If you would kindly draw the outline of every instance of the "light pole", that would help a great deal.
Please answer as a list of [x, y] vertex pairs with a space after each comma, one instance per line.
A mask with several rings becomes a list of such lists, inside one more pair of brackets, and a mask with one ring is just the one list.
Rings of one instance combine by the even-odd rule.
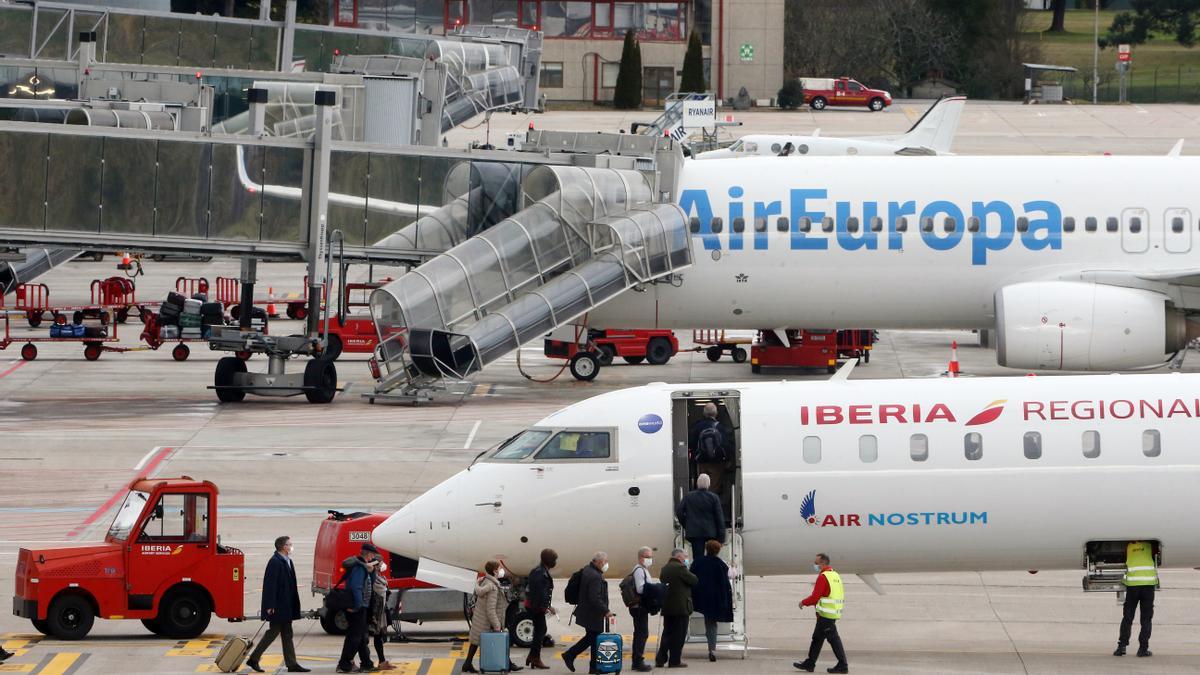
[[1094, 4], [1094, 31], [1093, 54], [1093, 94], [1092, 99], [1094, 104], [1098, 104], [1098, 60], [1099, 48], [1098, 41], [1100, 0], [1093, 0]]

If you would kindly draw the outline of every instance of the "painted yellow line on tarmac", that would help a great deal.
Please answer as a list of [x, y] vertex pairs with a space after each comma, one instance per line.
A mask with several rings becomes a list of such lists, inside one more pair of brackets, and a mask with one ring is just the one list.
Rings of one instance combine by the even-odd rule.
[[460, 660], [451, 658], [434, 658], [430, 660], [428, 668], [425, 671], [426, 675], [453, 675]]
[[82, 664], [82, 658], [86, 657], [83, 653], [63, 652], [54, 655], [47, 664], [37, 671], [37, 675], [64, 675], [77, 669], [77, 666]]
[[21, 664], [5, 663], [0, 665], [0, 673], [6, 673], [10, 672], [15, 673], [31, 673], [36, 668], [35, 664]]

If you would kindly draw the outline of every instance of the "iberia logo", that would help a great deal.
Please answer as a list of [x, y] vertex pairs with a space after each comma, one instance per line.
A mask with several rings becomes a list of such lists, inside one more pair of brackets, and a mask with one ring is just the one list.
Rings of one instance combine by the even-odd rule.
[[982, 411], [966, 422], [965, 426], [974, 426], [987, 424], [992, 422], [999, 418], [1003, 411], [1006, 400], [1003, 399], [992, 402]]
[[181, 554], [184, 550], [184, 546], [183, 545], [179, 545], [172, 550], [171, 553], [172, 556]]
[[[818, 515], [816, 507], [816, 490], [810, 490], [801, 501], [800, 514], [806, 524], [815, 527], [883, 527], [910, 526], [986, 526], [988, 522], [988, 512], [964, 510], [960, 511], [885, 511], [865, 513], [846, 513]], [[991, 406], [979, 415], [992, 411]], [[996, 412], [988, 422], [1000, 413]], [[1002, 408], [995, 408], [998, 412]]]

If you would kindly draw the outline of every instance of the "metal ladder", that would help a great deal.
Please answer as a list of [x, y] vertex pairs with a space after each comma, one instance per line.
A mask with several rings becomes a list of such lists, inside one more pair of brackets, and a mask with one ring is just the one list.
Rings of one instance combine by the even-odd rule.
[[[733, 621], [729, 623], [718, 623], [717, 645], [729, 645], [731, 650], [739, 651], [742, 660], [746, 658], [749, 642], [746, 630], [746, 599], [743, 544], [741, 523], [738, 517], [738, 484], [731, 484], [731, 511], [733, 517], [728, 530], [726, 543], [722, 548], [719, 556], [737, 575], [731, 580], [733, 595]], [[686, 643], [696, 643], [705, 644], [707, 640], [703, 615], [695, 611], [690, 618]], [[676, 547], [685, 548], [684, 534], [677, 524]], [[692, 551], [692, 559], [705, 554]]]

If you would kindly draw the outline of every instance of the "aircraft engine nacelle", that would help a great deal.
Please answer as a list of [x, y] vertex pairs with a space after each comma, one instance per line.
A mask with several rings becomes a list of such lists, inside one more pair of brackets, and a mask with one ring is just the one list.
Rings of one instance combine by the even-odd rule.
[[1025, 369], [1068, 370], [1114, 370], [1142, 368], [1163, 363], [1169, 355], [1186, 346], [1190, 326], [1182, 311], [1170, 306], [1165, 295], [1151, 291], [1092, 283], [1065, 281], [1019, 283], [1004, 287], [995, 296], [997, 328], [997, 361], [1002, 366]]

